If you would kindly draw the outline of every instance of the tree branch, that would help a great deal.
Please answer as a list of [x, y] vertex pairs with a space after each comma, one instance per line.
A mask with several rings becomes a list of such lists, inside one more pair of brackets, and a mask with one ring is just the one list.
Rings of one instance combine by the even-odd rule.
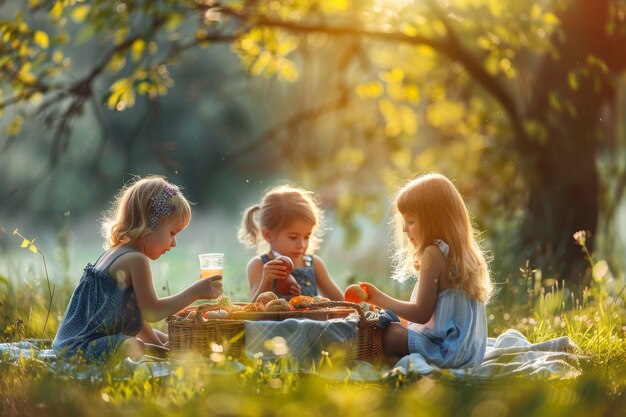
[[440, 40], [418, 35], [412, 36], [399, 32], [392, 32], [374, 31], [363, 28], [323, 24], [314, 24], [302, 22], [278, 20], [262, 16], [258, 17], [243, 13], [236, 13], [225, 8], [224, 12], [236, 18], [260, 27], [269, 27], [282, 29], [290, 32], [303, 34], [317, 32], [338, 37], [345, 36], [362, 37], [384, 42], [427, 46], [436, 50], [442, 55], [459, 62], [475, 80], [499, 102], [509, 119], [519, 148], [523, 149], [532, 146], [524, 127], [523, 118], [514, 100], [513, 96], [499, 80], [488, 73], [478, 59], [464, 48], [445, 15], [439, 7], [430, 1], [431, 6], [448, 30], [448, 36], [446, 40]]
[[248, 154], [253, 152], [276, 139], [277, 135], [282, 131], [292, 129], [306, 121], [314, 120], [324, 114], [341, 107], [345, 106], [348, 100], [349, 91], [346, 86], [339, 91], [339, 96], [327, 102], [295, 114], [282, 124], [274, 126], [265, 131], [260, 137], [237, 150], [225, 156], [223, 163], [233, 163], [238, 161]]

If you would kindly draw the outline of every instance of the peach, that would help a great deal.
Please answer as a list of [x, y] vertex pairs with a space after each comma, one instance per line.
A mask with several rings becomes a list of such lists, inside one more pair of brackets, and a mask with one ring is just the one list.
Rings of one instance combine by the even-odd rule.
[[294, 265], [292, 259], [287, 256], [283, 255], [279, 255], [274, 259], [282, 261], [285, 265], [287, 269], [286, 270], [286, 275], [290, 275], [294, 269]]
[[357, 303], [363, 302], [367, 300], [369, 296], [367, 292], [367, 288], [365, 285], [353, 284], [348, 286], [344, 292], [344, 299], [347, 301]]
[[260, 302], [266, 305], [271, 301], [275, 300], [278, 298], [274, 292], [270, 291], [266, 291], [258, 295], [256, 299], [256, 302]]
[[288, 275], [285, 279], [281, 280], [275, 280], [275, 288], [277, 292], [284, 295], [288, 295], [291, 294], [291, 286], [294, 285], [298, 286], [298, 284], [294, 277], [290, 275]]

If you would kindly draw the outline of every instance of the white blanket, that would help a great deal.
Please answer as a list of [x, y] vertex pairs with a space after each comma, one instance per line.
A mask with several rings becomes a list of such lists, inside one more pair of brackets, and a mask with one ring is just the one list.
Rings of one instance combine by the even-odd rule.
[[[576, 346], [568, 337], [562, 337], [535, 344], [530, 343], [518, 330], [509, 329], [496, 338], [489, 338], [485, 357], [481, 365], [473, 368], [448, 370], [444, 372], [460, 378], [488, 380], [506, 377], [526, 377], [546, 379], [572, 379], [580, 375], [579, 360], [584, 357], [575, 354]], [[426, 362], [420, 354], [411, 354], [398, 361], [391, 373], [400, 372], [405, 374], [414, 372], [425, 375], [442, 372], [444, 371]]]

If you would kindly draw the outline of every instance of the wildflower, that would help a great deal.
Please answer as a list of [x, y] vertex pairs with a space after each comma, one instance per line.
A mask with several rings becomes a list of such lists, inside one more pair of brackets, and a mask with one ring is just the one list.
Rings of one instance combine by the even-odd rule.
[[582, 230], [575, 232], [573, 236], [574, 240], [581, 246], [584, 246], [586, 241], [587, 233], [586, 231]]
[[591, 295], [591, 291], [590, 291], [589, 287], [586, 286], [583, 291], [583, 300], [586, 301], [588, 300]]
[[289, 351], [289, 348], [286, 341], [283, 337], [278, 336], [271, 339], [271, 349], [274, 354], [278, 356], [282, 356], [286, 355]]

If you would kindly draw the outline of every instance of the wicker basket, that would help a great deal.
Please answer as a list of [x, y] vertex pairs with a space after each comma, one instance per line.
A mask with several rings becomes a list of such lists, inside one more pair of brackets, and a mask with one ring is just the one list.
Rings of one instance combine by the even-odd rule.
[[[221, 351], [225, 354], [234, 358], [240, 358], [243, 354], [243, 342], [244, 328], [242, 320], [219, 319], [211, 320], [207, 320], [202, 322], [192, 319], [182, 319], [178, 317], [171, 316], [167, 319], [170, 347], [173, 353], [178, 353], [190, 351], [194, 351], [206, 356], [216, 352]], [[217, 348], [218, 344], [221, 348]]]
[[[244, 357], [244, 331], [243, 316], [236, 319], [224, 319], [202, 320], [201, 307], [199, 307], [195, 318], [185, 318], [170, 316], [167, 320], [171, 352], [176, 353], [194, 351], [207, 356], [223, 348], [223, 353], [237, 359]], [[362, 309], [358, 304], [347, 302], [338, 302], [333, 301], [308, 305], [296, 305], [296, 307], [307, 309], [294, 312], [275, 312], [264, 315], [260, 313], [253, 313], [245, 320], [283, 320], [287, 318], [307, 318], [315, 320], [326, 320], [330, 318], [344, 318], [351, 312], [356, 311], [359, 316], [358, 329], [356, 342], [348, 353], [347, 359], [372, 360], [383, 357], [381, 330], [377, 328], [378, 318], [366, 318]], [[297, 314], [280, 314], [282, 313], [299, 313]], [[222, 348], [215, 346], [220, 344]]]

